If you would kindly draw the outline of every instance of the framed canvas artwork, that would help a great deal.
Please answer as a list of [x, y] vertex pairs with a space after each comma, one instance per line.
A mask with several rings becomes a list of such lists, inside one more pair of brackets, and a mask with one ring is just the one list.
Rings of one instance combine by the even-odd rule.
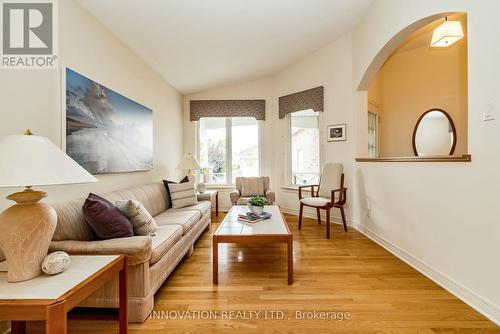
[[88, 78], [66, 67], [64, 75], [65, 87], [65, 142], [66, 153], [92, 174], [97, 174], [151, 170], [153, 166], [153, 111], [146, 107]]
[[346, 141], [346, 124], [338, 124], [336, 125], [331, 125], [327, 127], [327, 137], [328, 142]]

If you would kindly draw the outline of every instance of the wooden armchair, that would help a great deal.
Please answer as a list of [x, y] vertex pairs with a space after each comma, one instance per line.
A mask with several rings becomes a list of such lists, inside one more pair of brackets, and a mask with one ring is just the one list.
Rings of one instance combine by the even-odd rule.
[[[300, 186], [299, 189], [300, 210], [299, 214], [298, 229], [301, 229], [303, 210], [304, 206], [316, 208], [318, 223], [321, 224], [321, 219], [320, 210], [322, 209], [326, 210], [326, 237], [330, 239], [330, 209], [334, 207], [340, 209], [345, 232], [347, 230], [346, 219], [345, 217], [344, 206], [346, 202], [347, 188], [344, 187], [344, 182], [343, 165], [339, 163], [330, 163], [325, 165], [320, 181], [320, 185], [312, 185]], [[302, 197], [302, 189], [310, 187], [311, 197]]]

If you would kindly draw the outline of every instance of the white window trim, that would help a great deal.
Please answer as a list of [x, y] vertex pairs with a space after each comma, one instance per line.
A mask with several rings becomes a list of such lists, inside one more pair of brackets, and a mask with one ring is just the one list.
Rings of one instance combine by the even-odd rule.
[[[232, 117], [225, 117], [226, 141], [226, 183], [207, 183], [207, 188], [212, 189], [218, 189], [234, 188], [235, 184], [231, 182], [232, 180]], [[262, 135], [262, 121], [257, 120], [258, 136], [258, 170], [259, 176], [262, 175], [262, 155], [263, 157], [262, 148]], [[197, 157], [200, 158], [200, 144], [199, 146], [200, 134], [199, 135], [200, 128], [199, 121], [195, 121], [196, 124], [195, 129], [195, 149], [197, 153]]]
[[[285, 153], [286, 169], [286, 179], [281, 188], [288, 190], [297, 190], [300, 185], [293, 184], [292, 180], [293, 176], [292, 170], [292, 166], [291, 127], [291, 113], [288, 113], [285, 117], [287, 122], [284, 122], [286, 127], [285, 132], [286, 133], [285, 138], [286, 142], [285, 145], [286, 149]], [[324, 154], [324, 145], [323, 141], [325, 137], [322, 130], [324, 122], [323, 117], [323, 112], [319, 112], [318, 115], [319, 144], [320, 166], [319, 174], [321, 178], [321, 173], [323, 164]]]

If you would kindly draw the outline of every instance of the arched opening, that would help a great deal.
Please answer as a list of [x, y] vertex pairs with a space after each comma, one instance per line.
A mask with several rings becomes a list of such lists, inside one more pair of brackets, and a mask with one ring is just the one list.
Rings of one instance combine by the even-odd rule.
[[[415, 155], [430, 157], [461, 156], [467, 154], [467, 121], [468, 117], [467, 98], [467, 17], [465, 13], [443, 13], [417, 21], [401, 31], [389, 41], [374, 59], [365, 73], [358, 89], [368, 91], [367, 112], [368, 158], [411, 157]], [[421, 139], [419, 143], [448, 142], [450, 147], [442, 146], [442, 150], [429, 149], [415, 150], [415, 141]], [[430, 109], [443, 109], [449, 117], [439, 118], [426, 117], [422, 122], [423, 114]], [[419, 134], [425, 135], [425, 140], [414, 136], [417, 123], [421, 124]], [[428, 155], [422, 152], [433, 152]], [[456, 145], [453, 150], [450, 145]]]

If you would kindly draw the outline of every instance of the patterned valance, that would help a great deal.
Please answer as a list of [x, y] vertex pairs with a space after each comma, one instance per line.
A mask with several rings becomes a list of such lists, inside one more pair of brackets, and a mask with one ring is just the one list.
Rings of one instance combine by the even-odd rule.
[[190, 121], [197, 121], [202, 117], [254, 117], [258, 120], [265, 120], [265, 100], [190, 100]]
[[279, 119], [284, 118], [286, 114], [294, 112], [303, 110], [312, 109], [315, 111], [324, 111], [324, 87], [320, 86], [314, 88], [295, 93], [289, 95], [283, 96], [279, 98]]

